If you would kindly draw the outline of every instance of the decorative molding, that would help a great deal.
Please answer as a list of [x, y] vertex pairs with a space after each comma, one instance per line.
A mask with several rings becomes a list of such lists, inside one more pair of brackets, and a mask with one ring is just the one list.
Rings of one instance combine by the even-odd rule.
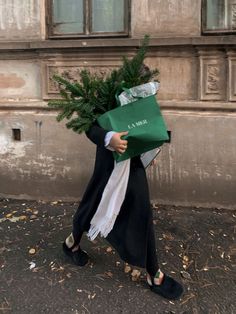
[[229, 51], [228, 54], [228, 91], [228, 96], [230, 101], [236, 101], [236, 53], [231, 51]]
[[232, 3], [234, 4], [231, 4], [231, 26], [234, 31], [236, 28], [236, 3]]
[[[236, 102], [208, 101], [190, 101], [184, 100], [186, 101], [180, 100], [159, 100], [160, 107], [164, 110], [169, 110], [179, 112], [187, 111], [188, 112], [192, 111], [197, 112], [201, 111], [208, 112], [214, 112], [212, 111], [221, 112], [236, 112]], [[25, 102], [25, 101], [10, 102], [6, 100], [0, 102], [0, 111], [22, 111], [35, 112], [35, 110], [40, 111], [45, 111], [56, 112], [56, 110], [48, 107], [47, 100], [43, 101], [29, 101]]]
[[[57, 40], [45, 40], [31, 41], [27, 40], [15, 41], [5, 41], [4, 39], [0, 39], [0, 52], [11, 52], [19, 54], [31, 51], [35, 53], [46, 51], [49, 53], [57, 53], [59, 50], [64, 52], [73, 50], [77, 52], [87, 52], [88, 50], [95, 51], [106, 48], [114, 51], [123, 49], [132, 49], [140, 46], [140, 41], [143, 37], [138, 38], [106, 38], [100, 39], [96, 38], [84, 39], [79, 38], [68, 40], [59, 39]], [[185, 48], [206, 47], [213, 48], [218, 47], [220, 48], [236, 46], [236, 36], [232, 34], [223, 35], [221, 36], [206, 36], [208, 35], [192, 37], [190, 36], [182, 37], [174, 36], [150, 38], [150, 48], [159, 50], [160, 48], [168, 49], [172, 46], [174, 50], [176, 47]], [[27, 36], [25, 36], [26, 40]]]
[[210, 64], [210, 63], [206, 65], [206, 94], [220, 94], [220, 65], [218, 64]]
[[43, 62], [42, 69], [43, 91], [43, 99], [53, 99], [60, 98], [59, 93], [58, 87], [57, 83], [53, 79], [54, 74], [64, 77], [72, 82], [80, 81], [79, 73], [84, 69], [88, 70], [91, 74], [95, 74], [101, 77], [107, 76], [114, 68], [118, 68], [120, 62], [116, 61], [117, 62], [112, 62], [93, 60], [88, 61], [67, 61]]
[[[226, 94], [226, 76], [224, 55], [221, 54], [217, 54], [207, 55], [202, 51], [200, 53], [200, 87], [199, 85], [200, 93], [200, 100], [225, 100]], [[208, 54], [208, 52], [205, 53]]]

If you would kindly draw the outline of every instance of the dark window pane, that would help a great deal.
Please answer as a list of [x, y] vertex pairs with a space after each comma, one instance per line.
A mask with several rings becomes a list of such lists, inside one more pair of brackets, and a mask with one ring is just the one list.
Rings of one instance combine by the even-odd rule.
[[206, 10], [207, 10], [206, 15], [207, 17], [206, 22], [206, 28], [210, 30], [225, 29], [227, 29], [227, 12], [226, 1], [224, 0], [208, 0], [207, 2], [207, 6]]
[[92, 32], [123, 32], [125, 27], [124, 24], [124, 0], [93, 0], [92, 3]]
[[83, 23], [84, 25], [83, 14], [83, 0], [53, 0], [53, 21], [54, 33], [61, 33], [65, 34], [74, 33], [83, 33], [84, 28]]

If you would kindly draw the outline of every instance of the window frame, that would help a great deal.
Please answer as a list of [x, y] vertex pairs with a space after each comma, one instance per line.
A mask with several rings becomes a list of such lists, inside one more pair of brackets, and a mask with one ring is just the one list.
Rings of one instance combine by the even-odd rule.
[[53, 21], [53, 0], [47, 0], [46, 7], [46, 11], [47, 37], [49, 39], [67, 39], [94, 38], [98, 38], [121, 37], [128, 37], [130, 28], [130, 16], [131, 16], [130, 12], [131, 0], [124, 0], [124, 31], [120, 32], [92, 32], [92, 0], [83, 0], [84, 10], [83, 14], [85, 23], [84, 21], [83, 33], [69, 33], [71, 34], [56, 33], [54, 32]]
[[201, 22], [202, 31], [202, 35], [219, 35], [217, 36], [222, 35], [227, 35], [234, 34], [236, 33], [236, 29], [218, 29], [210, 30], [212, 29], [207, 29], [207, 0], [202, 0], [201, 14], [201, 18], [202, 24]]

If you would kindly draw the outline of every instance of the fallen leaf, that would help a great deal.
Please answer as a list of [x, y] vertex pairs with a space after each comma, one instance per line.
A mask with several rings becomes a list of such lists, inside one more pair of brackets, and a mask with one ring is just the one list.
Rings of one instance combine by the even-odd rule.
[[31, 255], [34, 255], [36, 252], [35, 248], [31, 248], [29, 251], [30, 256]]
[[174, 239], [174, 237], [169, 233], [167, 234], [162, 234], [163, 238], [169, 241], [175, 240]]
[[131, 274], [132, 278], [132, 281], [137, 281], [139, 278], [141, 274], [141, 272], [139, 270], [135, 269], [134, 268]]
[[32, 269], [36, 267], [36, 264], [34, 262], [30, 262], [30, 266], [29, 269]]
[[65, 279], [62, 279], [57, 282], [60, 283], [64, 282]]
[[131, 267], [128, 265], [126, 265], [124, 269], [125, 274], [126, 273], [129, 273], [131, 271]]
[[221, 252], [223, 253], [220, 255], [223, 260], [224, 258], [225, 252]]
[[183, 261], [184, 263], [188, 263], [189, 259], [188, 256], [184, 255], [183, 257]]
[[13, 218], [8, 218], [9, 221], [14, 223], [20, 221], [20, 217], [11, 217]]
[[23, 221], [27, 219], [27, 216], [23, 215], [18, 218], [20, 219], [18, 220]]
[[30, 220], [33, 220], [39, 218], [35, 215], [31, 215], [30, 218]]
[[106, 275], [111, 278], [113, 277], [113, 273], [109, 271], [104, 273], [106, 274]]
[[186, 279], [191, 279], [191, 275], [186, 271], [182, 271], [180, 272], [182, 277]]
[[182, 305], [186, 303], [191, 299], [196, 296], [192, 293], [189, 294], [191, 295], [186, 295], [186, 297], [180, 304]]
[[96, 295], [96, 293], [92, 294], [94, 295], [91, 295], [90, 299], [94, 299]]

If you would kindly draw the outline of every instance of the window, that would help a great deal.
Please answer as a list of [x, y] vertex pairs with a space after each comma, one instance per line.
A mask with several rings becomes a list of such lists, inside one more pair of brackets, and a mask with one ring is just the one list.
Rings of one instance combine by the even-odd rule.
[[203, 0], [203, 33], [229, 33], [236, 32], [236, 0]]
[[121, 36], [128, 35], [129, 0], [48, 0], [49, 10], [49, 37], [81, 37], [116, 36]]

